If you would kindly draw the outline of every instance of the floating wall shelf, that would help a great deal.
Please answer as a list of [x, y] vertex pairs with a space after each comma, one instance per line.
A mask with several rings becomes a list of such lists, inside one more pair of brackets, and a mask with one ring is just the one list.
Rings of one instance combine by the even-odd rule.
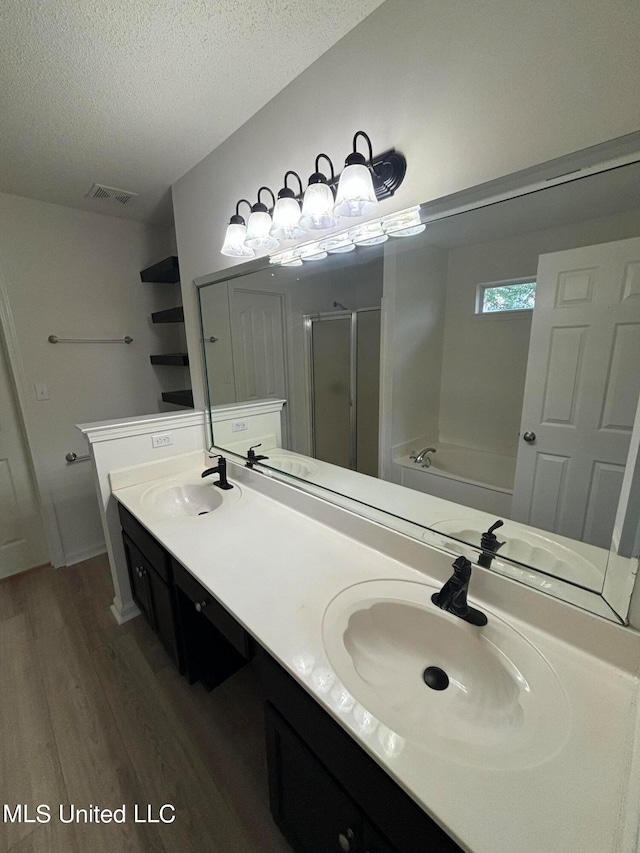
[[182, 305], [177, 307], [156, 312], [151, 314], [152, 321], [154, 324], [159, 323], [175, 323], [184, 322], [184, 314]]
[[167, 354], [150, 355], [150, 360], [153, 365], [189, 366], [189, 359], [187, 353], [171, 353]]
[[187, 390], [164, 392], [162, 392], [162, 400], [165, 402], [183, 406], [189, 408], [193, 408], [193, 394], [191, 389], [185, 389]]
[[140, 276], [142, 282], [159, 283], [176, 283], [180, 281], [180, 276], [178, 260], [177, 256], [171, 256], [141, 271]]

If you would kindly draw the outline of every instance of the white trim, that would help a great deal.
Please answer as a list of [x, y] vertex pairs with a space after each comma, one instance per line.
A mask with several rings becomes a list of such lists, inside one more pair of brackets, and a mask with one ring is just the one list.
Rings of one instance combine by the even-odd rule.
[[92, 546], [81, 549], [71, 554], [66, 554], [66, 565], [69, 566], [77, 564], [90, 559], [107, 553], [106, 543], [103, 541]]
[[286, 402], [284, 399], [266, 399], [263, 400], [235, 403], [211, 407], [210, 413], [212, 423], [225, 421], [236, 417], [240, 410], [245, 417], [277, 412], [281, 411]]
[[34, 449], [37, 445], [32, 425], [32, 416], [29, 387], [18, 344], [18, 338], [2, 269], [0, 265], [0, 326], [5, 342], [9, 371], [15, 387], [17, 408], [26, 437], [25, 448], [32, 475], [49, 553], [49, 560], [54, 567], [65, 565], [65, 557], [51, 493], [48, 483], [35, 464]]
[[131, 436], [146, 434], [160, 428], [164, 430], [186, 428], [205, 424], [205, 415], [204, 411], [184, 413], [164, 413], [140, 416], [128, 419], [117, 419], [106, 421], [76, 425], [77, 429], [84, 434], [90, 444]]
[[131, 601], [125, 606], [121, 607], [117, 604], [115, 598], [114, 601], [110, 607], [110, 609], [118, 625], [121, 625], [140, 615], [140, 611], [133, 601]]

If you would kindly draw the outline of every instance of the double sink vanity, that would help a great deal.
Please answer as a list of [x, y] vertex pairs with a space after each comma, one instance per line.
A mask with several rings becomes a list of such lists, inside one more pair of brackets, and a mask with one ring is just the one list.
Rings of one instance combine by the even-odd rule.
[[[267, 470], [228, 460], [229, 491], [220, 489], [201, 473], [213, 464], [210, 455], [202, 452], [111, 472], [111, 489], [118, 503], [133, 596], [183, 674], [211, 688], [256, 657], [264, 690], [270, 800], [274, 819], [293, 848], [308, 853], [348, 850], [357, 853], [594, 853], [636, 853], [638, 821], [638, 680], [640, 635], [475, 565], [469, 588], [470, 602], [487, 616], [486, 626], [476, 626], [433, 605], [431, 598], [450, 577], [453, 556], [286, 483]], [[430, 684], [424, 670], [437, 670], [445, 679]]]

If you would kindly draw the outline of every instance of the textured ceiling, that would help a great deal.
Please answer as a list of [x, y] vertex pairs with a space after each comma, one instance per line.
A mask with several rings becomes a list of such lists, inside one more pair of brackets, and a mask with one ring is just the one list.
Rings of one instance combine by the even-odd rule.
[[[308, 66], [379, 5], [380, 0], [120, 0], [0, 0], [0, 191], [138, 220], [169, 222], [171, 218], [169, 186], [222, 142]], [[129, 190], [141, 195], [125, 208], [116, 203], [83, 198], [94, 182]]]

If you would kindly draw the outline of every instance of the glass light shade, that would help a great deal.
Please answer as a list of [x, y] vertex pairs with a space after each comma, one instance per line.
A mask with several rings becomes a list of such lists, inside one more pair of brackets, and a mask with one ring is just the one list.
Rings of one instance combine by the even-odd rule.
[[340, 216], [351, 217], [357, 217], [370, 215], [376, 211], [378, 204], [370, 171], [364, 164], [354, 164], [346, 167], [342, 173], [339, 182], [336, 201], [334, 208], [334, 213]]
[[270, 231], [270, 235], [275, 238], [282, 239], [298, 239], [304, 236], [307, 232], [299, 224], [301, 213], [300, 206], [296, 199], [287, 197], [277, 199], [273, 214], [273, 223]]
[[346, 233], [334, 235], [320, 242], [320, 249], [329, 253], [329, 254], [346, 253], [354, 250], [355, 246]]
[[426, 225], [421, 223], [420, 214], [420, 207], [413, 207], [387, 216], [382, 219], [382, 224], [383, 230], [391, 236], [395, 237], [412, 236], [420, 233], [425, 230]]
[[235, 224], [231, 223], [227, 228], [225, 239], [221, 252], [224, 255], [231, 257], [242, 257], [247, 258], [255, 256], [255, 252], [249, 247], [245, 245], [245, 241], [247, 233], [247, 227], [242, 224]]
[[314, 183], [309, 185], [304, 195], [302, 213], [299, 224], [305, 229], [320, 230], [335, 227], [338, 222], [338, 217], [333, 213], [334, 203], [333, 193], [326, 183]]
[[271, 217], [267, 212], [261, 211], [253, 211], [250, 216], [247, 227], [247, 233], [245, 244], [252, 249], [256, 250], [265, 250], [270, 251], [278, 247], [279, 241], [270, 235], [270, 231], [272, 223]]
[[298, 254], [292, 248], [278, 252], [270, 257], [270, 264], [277, 264], [288, 267], [293, 266], [302, 266], [302, 261]]
[[295, 254], [299, 256], [304, 261], [310, 261], [321, 260], [327, 257], [327, 252], [323, 249], [319, 243], [315, 242], [304, 245], [295, 250]]
[[352, 229], [348, 233], [350, 238], [356, 245], [365, 246], [380, 244], [388, 240], [388, 235], [384, 233], [379, 220], [368, 223], [364, 223]]

